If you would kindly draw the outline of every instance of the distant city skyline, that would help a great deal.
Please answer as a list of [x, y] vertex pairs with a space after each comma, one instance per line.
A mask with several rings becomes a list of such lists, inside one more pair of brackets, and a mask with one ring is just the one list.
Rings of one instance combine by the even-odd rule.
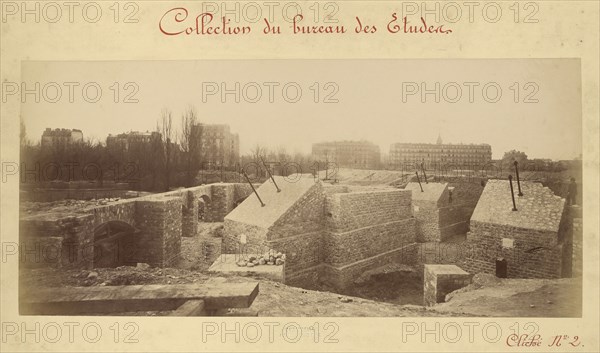
[[[494, 160], [513, 149], [525, 152], [530, 158], [571, 159], [581, 155], [581, 77], [579, 61], [574, 59], [437, 60], [280, 60], [226, 61], [22, 62], [22, 78], [28, 88], [52, 82], [62, 86], [62, 98], [54, 104], [43, 99], [35, 103], [31, 94], [22, 105], [21, 113], [30, 141], [37, 142], [46, 128], [81, 129], [85, 138], [106, 143], [106, 136], [132, 131], [154, 131], [164, 107], [172, 111], [174, 127], [178, 129], [182, 115], [191, 105], [196, 108], [199, 123], [226, 124], [240, 137], [240, 154], [246, 154], [258, 143], [269, 148], [285, 147], [289, 153], [311, 153], [312, 144], [327, 141], [369, 141], [379, 146], [382, 154], [388, 154], [393, 143], [435, 143], [439, 134], [446, 144], [491, 144]], [[102, 89], [102, 96], [97, 103], [86, 102], [81, 95], [81, 88], [90, 81]], [[493, 97], [496, 86], [503, 92], [497, 103], [487, 102], [480, 88], [489, 85], [488, 95]], [[440, 84], [440, 94], [410, 94], [411, 89], [432, 89]], [[69, 103], [67, 82], [77, 82], [73, 103]], [[459, 102], [453, 103], [457, 87], [462, 90]], [[139, 103], [123, 103], [126, 97], [136, 99]], [[469, 87], [474, 89], [473, 102], [469, 102]], [[230, 91], [239, 86], [237, 97]], [[53, 96], [52, 86], [46, 94]], [[229, 90], [222, 96], [222, 88]]]

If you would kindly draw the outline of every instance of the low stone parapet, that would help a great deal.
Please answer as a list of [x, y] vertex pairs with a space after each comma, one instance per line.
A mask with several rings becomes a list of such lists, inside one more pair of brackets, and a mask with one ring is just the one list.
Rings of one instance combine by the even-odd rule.
[[424, 305], [429, 306], [435, 305], [437, 303], [444, 302], [446, 294], [466, 286], [471, 283], [472, 275], [455, 265], [448, 265], [426, 264], [424, 267]]

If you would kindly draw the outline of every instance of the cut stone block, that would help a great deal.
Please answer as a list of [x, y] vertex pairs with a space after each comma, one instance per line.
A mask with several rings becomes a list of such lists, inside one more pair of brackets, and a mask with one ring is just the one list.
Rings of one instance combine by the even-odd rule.
[[424, 267], [424, 305], [429, 306], [435, 305], [437, 303], [444, 302], [446, 294], [466, 286], [471, 283], [472, 275], [455, 265], [448, 265], [426, 264]]

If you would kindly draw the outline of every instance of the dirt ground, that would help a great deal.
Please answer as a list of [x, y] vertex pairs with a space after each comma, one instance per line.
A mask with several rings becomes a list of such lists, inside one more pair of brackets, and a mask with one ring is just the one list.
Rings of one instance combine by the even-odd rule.
[[476, 316], [515, 317], [582, 317], [582, 287], [581, 278], [566, 278], [553, 280], [543, 279], [499, 279], [494, 276], [477, 274], [474, 278], [473, 284], [458, 290], [447, 296], [446, 303], [441, 303], [435, 306], [435, 310], [442, 312], [456, 312], [457, 309], [462, 309], [466, 313]]
[[[264, 279], [233, 276], [219, 276], [223, 282], [235, 282], [253, 280], [259, 281], [259, 294], [250, 309], [232, 309], [229, 315], [285, 316], [370, 317], [483, 316], [506, 317], [581, 317], [581, 281], [577, 279], [539, 280], [505, 279], [482, 285], [471, 285], [451, 294], [448, 302], [439, 304], [433, 307], [425, 307], [418, 305], [403, 305], [402, 300], [402, 290], [393, 298], [380, 297], [385, 302], [329, 292], [310, 290], [290, 286]], [[20, 278], [22, 289], [34, 287], [99, 286], [131, 285], [138, 284], [201, 284], [214, 276], [202, 271], [172, 268], [149, 268], [142, 265], [138, 267], [123, 266], [116, 268], [95, 269], [91, 271], [83, 270], [35, 269], [22, 270]], [[122, 313], [132, 315], [165, 315], [165, 312], [142, 312], [140, 313]], [[363, 289], [355, 289], [359, 295]], [[377, 291], [376, 287], [367, 290]], [[409, 292], [417, 289], [404, 289]]]
[[[271, 317], [275, 316], [310, 317], [316, 316], [365, 317], [371, 316], [380, 317], [466, 316], [459, 311], [448, 313], [442, 313], [419, 306], [402, 306], [328, 292], [317, 291], [288, 286], [265, 279], [234, 276], [218, 276], [224, 282], [236, 282], [254, 280], [259, 280], [259, 294], [249, 309], [230, 309], [230, 315], [254, 315]], [[130, 285], [141, 284], [180, 284], [191, 283], [202, 284], [210, 278], [214, 281], [215, 277], [203, 272], [171, 268], [162, 269], [156, 268], [122, 266], [114, 269], [96, 269], [92, 271], [47, 269], [28, 269], [21, 272], [21, 288], [26, 291], [33, 287], [100, 286]], [[121, 314], [159, 316], [169, 312], [142, 312], [138, 313], [123, 313]]]

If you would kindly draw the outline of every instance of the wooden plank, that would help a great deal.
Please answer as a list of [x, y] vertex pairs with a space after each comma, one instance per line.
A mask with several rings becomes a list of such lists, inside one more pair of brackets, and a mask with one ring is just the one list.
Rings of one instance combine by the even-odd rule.
[[203, 300], [188, 300], [182, 305], [171, 313], [169, 316], [207, 316], [208, 314], [205, 308], [205, 304]]
[[22, 315], [71, 315], [100, 313], [104, 314], [111, 313], [141, 311], [175, 310], [189, 300], [199, 299], [204, 301], [206, 310], [225, 308], [246, 308], [250, 306], [258, 294], [259, 290], [258, 282], [233, 283], [213, 282], [209, 281], [202, 284], [148, 285], [105, 286], [101, 287], [69, 287], [36, 289], [23, 294], [20, 301], [20, 311]]
[[233, 312], [231, 312], [227, 309], [221, 309], [217, 310], [214, 314], [214, 316], [225, 317], [258, 317], [258, 311], [250, 308], [251, 309], [246, 309], [236, 310]]

